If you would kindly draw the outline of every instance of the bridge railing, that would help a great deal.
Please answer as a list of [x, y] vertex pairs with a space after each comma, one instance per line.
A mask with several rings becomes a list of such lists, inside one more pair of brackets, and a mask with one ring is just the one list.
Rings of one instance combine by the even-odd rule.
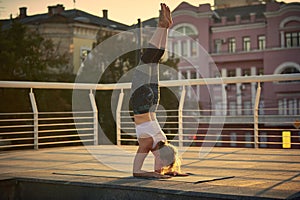
[[[180, 88], [180, 96], [178, 108], [171, 110], [158, 110], [157, 116], [168, 138], [179, 146], [193, 145], [198, 146], [205, 144], [220, 146], [239, 147], [268, 147], [281, 148], [285, 146], [295, 148], [300, 148], [300, 114], [299, 107], [288, 107], [286, 111], [281, 111], [279, 107], [266, 108], [278, 114], [273, 114], [263, 113], [260, 107], [261, 83], [267, 82], [294, 81], [300, 81], [300, 74], [288, 74], [283, 75], [270, 75], [258, 76], [217, 78], [161, 81], [160, 87], [176, 87]], [[99, 129], [98, 114], [102, 111], [97, 109], [97, 104], [101, 104], [101, 99], [95, 99], [94, 91], [112, 90], [117, 91], [119, 95], [115, 112], [116, 134], [116, 141], [117, 145], [133, 145], [137, 144], [134, 123], [132, 117], [132, 111], [124, 108], [124, 94], [130, 90], [131, 83], [105, 84], [63, 83], [43, 82], [32, 82], [0, 81], [0, 88], [28, 89], [31, 108], [32, 112], [27, 112], [5, 113], [0, 111], [0, 149], [8, 149], [16, 147], [27, 147], [37, 149], [44, 146], [74, 144], [72, 145], [84, 144], [98, 145]], [[190, 86], [213, 85], [217, 85], [224, 86], [230, 84], [246, 84], [248, 83], [256, 85], [255, 102], [253, 107], [240, 109], [243, 114], [231, 115], [234, 109], [225, 107], [219, 108], [212, 108], [208, 110], [198, 109], [191, 109], [185, 108], [186, 93], [186, 88]], [[40, 89], [47, 90], [82, 90], [87, 91], [91, 106], [91, 110], [77, 111], [40, 112], [35, 97], [35, 91]], [[300, 104], [299, 99], [295, 101]]]

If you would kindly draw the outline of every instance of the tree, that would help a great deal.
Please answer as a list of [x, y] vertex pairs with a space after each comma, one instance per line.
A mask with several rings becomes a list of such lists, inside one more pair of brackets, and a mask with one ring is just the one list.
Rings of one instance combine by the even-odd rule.
[[30, 31], [28, 28], [17, 21], [12, 21], [10, 28], [0, 32], [0, 80], [16, 80], [39, 81], [58, 81], [58, 76], [52, 76], [57, 75], [67, 74], [68, 55], [67, 52], [62, 54], [50, 39], [46, 39], [34, 31]]
[[[69, 62], [68, 53], [63, 53], [59, 52], [59, 48], [51, 41], [53, 40], [43, 38], [40, 34], [30, 30], [16, 20], [11, 22], [11, 23], [9, 28], [5, 29], [0, 26], [0, 80], [5, 81], [66, 81], [73, 82], [74, 76], [67, 67]], [[37, 90], [35, 92], [39, 107], [40, 110], [69, 110], [71, 106], [71, 93], [69, 92], [58, 90], [53, 91]], [[1, 100], [0, 109], [1, 112], [11, 112], [30, 111], [31, 109], [28, 94], [28, 90], [0, 89], [0, 92], [2, 96]]]

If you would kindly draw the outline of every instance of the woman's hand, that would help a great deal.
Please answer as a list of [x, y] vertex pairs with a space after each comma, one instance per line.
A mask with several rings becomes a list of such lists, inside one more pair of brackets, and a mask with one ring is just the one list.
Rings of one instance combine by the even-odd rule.
[[190, 175], [185, 173], [179, 172], [168, 172], [163, 174], [166, 174], [164, 175], [173, 176], [188, 176]]
[[165, 175], [155, 172], [141, 172], [139, 173], [133, 173], [133, 176], [136, 177], [152, 178], [164, 179], [171, 178], [171, 176], [170, 175], [166, 175], [165, 173]]

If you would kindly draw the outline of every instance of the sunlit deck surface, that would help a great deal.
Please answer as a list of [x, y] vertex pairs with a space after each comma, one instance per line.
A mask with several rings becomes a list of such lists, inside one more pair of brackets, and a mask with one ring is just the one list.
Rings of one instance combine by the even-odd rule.
[[[183, 164], [183, 170], [193, 174], [188, 177], [175, 177], [165, 180], [132, 178], [131, 171], [133, 157], [137, 147], [133, 146], [88, 146], [89, 150], [84, 146], [76, 147], [52, 148], [36, 150], [9, 151], [0, 153], [0, 186], [5, 193], [0, 194], [0, 199], [5, 198], [10, 195], [11, 199], [24, 199], [28, 198], [35, 199], [142, 199], [228, 199], [300, 199], [300, 150], [284, 149], [253, 149], [231, 148], [212, 148], [204, 158], [199, 157], [200, 147], [190, 147], [182, 152]], [[145, 164], [145, 169], [151, 170], [154, 164], [150, 155]], [[10, 186], [16, 184], [15, 193]], [[118, 171], [118, 167], [124, 171]], [[7, 192], [10, 188], [11, 192]]]

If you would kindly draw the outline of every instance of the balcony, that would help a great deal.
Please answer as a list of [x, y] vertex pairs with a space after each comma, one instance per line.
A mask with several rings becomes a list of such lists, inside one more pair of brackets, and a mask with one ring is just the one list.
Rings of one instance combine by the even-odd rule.
[[[169, 140], [180, 147], [189, 146], [212, 146], [258, 148], [300, 148], [300, 114], [288, 115], [269, 114], [279, 111], [277, 107], [267, 108], [274, 112], [261, 112], [260, 103], [261, 83], [267, 82], [290, 81], [300, 81], [300, 76], [296, 74], [289, 75], [275, 75], [198, 79], [164, 81], [160, 82], [161, 87], [178, 88], [179, 93], [178, 108], [171, 110], [159, 109], [157, 115], [160, 123]], [[0, 113], [0, 150], [4, 150], [28, 148], [37, 149], [45, 147], [75, 145], [99, 145], [105, 136], [99, 122], [102, 110], [98, 109], [102, 99], [94, 97], [97, 91], [113, 91], [115, 95], [113, 104], [117, 106], [111, 109], [114, 115], [115, 131], [108, 133], [116, 135], [116, 145], [137, 145], [135, 130], [131, 111], [126, 108], [126, 97], [130, 89], [131, 83], [111, 84], [95, 84], [36, 82], [12, 82], [0, 81], [0, 88], [5, 89], [24, 90], [28, 92], [32, 112], [22, 112]], [[254, 106], [250, 108], [240, 108], [242, 112], [247, 114], [230, 115], [227, 108], [206, 110], [199, 108], [190, 107], [191, 100], [187, 102], [186, 93], [188, 87], [196, 85], [216, 85], [235, 84], [237, 83], [257, 83], [256, 97]], [[39, 104], [35, 94], [39, 90], [67, 90], [76, 93], [81, 91], [88, 109], [82, 110], [73, 109], [68, 111], [39, 111]], [[252, 112], [243, 112], [248, 109]]]

